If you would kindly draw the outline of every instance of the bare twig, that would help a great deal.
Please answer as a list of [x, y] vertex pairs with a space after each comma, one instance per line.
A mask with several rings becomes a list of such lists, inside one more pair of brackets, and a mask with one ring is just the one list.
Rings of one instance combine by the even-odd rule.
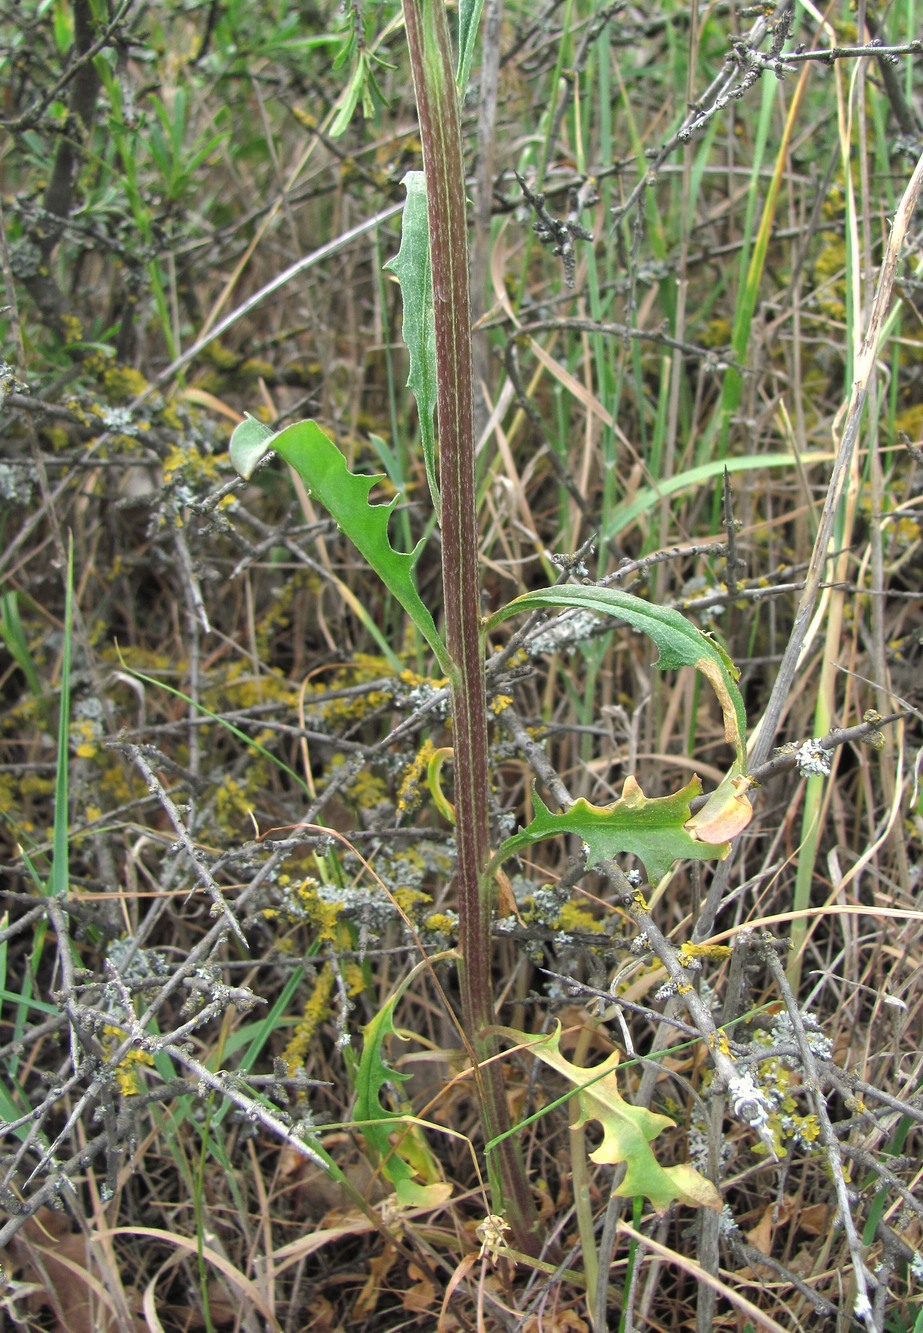
[[755, 940], [755, 947], [773, 977], [784, 1003], [798, 1046], [806, 1078], [804, 1084], [816, 1115], [838, 1203], [840, 1217], [850, 1252], [856, 1288], [855, 1313], [870, 1328], [880, 1333], [881, 1327], [875, 1319], [869, 1292], [874, 1292], [879, 1284], [865, 1264], [861, 1244], [852, 1216], [852, 1201], [846, 1181], [841, 1154], [841, 1146], [835, 1134], [823, 1093], [821, 1073], [806, 1032], [802, 1016], [771, 937], [764, 935]]
[[768, 704], [751, 737], [749, 752], [751, 765], [758, 768], [768, 758], [798, 666], [807, 648], [807, 632], [818, 599], [835, 524], [857, 440], [871, 377], [874, 371], [901, 253], [923, 181], [923, 159], [921, 155], [911, 176], [897, 209], [882, 264], [868, 325], [859, 356], [843, 429], [816, 536], [802, 594], [791, 632], [778, 669]]

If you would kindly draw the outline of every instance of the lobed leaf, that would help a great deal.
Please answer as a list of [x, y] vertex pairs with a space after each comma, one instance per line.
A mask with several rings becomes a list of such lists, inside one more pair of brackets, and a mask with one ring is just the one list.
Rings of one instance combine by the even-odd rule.
[[397, 552], [389, 543], [388, 528], [397, 497], [386, 503], [371, 504], [368, 496], [380, 477], [351, 473], [340, 450], [313, 420], [291, 424], [276, 434], [249, 416], [234, 429], [230, 444], [231, 459], [238, 472], [247, 479], [270, 449], [280, 455], [298, 474], [308, 490], [330, 514], [413, 621], [433, 651], [443, 672], [448, 674], [448, 658], [444, 644], [431, 615], [417, 592], [412, 573], [423, 542], [411, 553]]
[[620, 800], [601, 808], [581, 799], [565, 811], [553, 815], [535, 794], [535, 813], [531, 823], [503, 843], [496, 856], [497, 864], [533, 842], [567, 832], [578, 835], [586, 845], [588, 866], [629, 851], [643, 862], [649, 881], [657, 883], [677, 860], [721, 860], [730, 853], [730, 840], [748, 824], [753, 812], [746, 793], [750, 782], [741, 774], [745, 763], [745, 710], [737, 682], [739, 673], [722, 647], [675, 609], [657, 606], [615, 588], [569, 585], [522, 594], [488, 619], [488, 630], [517, 613], [547, 607], [580, 608], [619, 619], [650, 636], [658, 648], [657, 668], [669, 670], [689, 665], [704, 674], [714, 689], [722, 710], [726, 740], [734, 747], [735, 761], [729, 774], [694, 817], [689, 802], [702, 793], [698, 777], [671, 796], [647, 799], [633, 776], [626, 778]]
[[401, 1037], [393, 1025], [394, 1009], [407, 984], [406, 978], [404, 983], [364, 1029], [363, 1050], [357, 1073], [354, 1119], [363, 1136], [380, 1161], [383, 1174], [394, 1186], [399, 1203], [407, 1207], [438, 1204], [451, 1195], [451, 1186], [441, 1180], [438, 1166], [421, 1131], [404, 1116], [391, 1112], [380, 1101], [382, 1087], [405, 1081], [409, 1076], [390, 1067], [383, 1057], [383, 1044], [392, 1035]]
[[508, 1028], [497, 1029], [561, 1075], [578, 1089], [576, 1095], [580, 1113], [578, 1127], [596, 1119], [602, 1125], [603, 1138], [599, 1147], [589, 1155], [592, 1162], [614, 1164], [625, 1163], [626, 1171], [614, 1194], [625, 1198], [646, 1197], [659, 1214], [663, 1214], [675, 1201], [693, 1207], [722, 1208], [722, 1199], [715, 1186], [689, 1163], [668, 1167], [661, 1166], [649, 1145], [663, 1130], [676, 1124], [668, 1117], [626, 1102], [619, 1092], [615, 1072], [620, 1061], [617, 1051], [591, 1070], [572, 1064], [560, 1051], [561, 1028], [559, 1023], [555, 1032], [537, 1038]]
[[625, 779], [621, 797], [607, 807], [596, 806], [581, 798], [564, 811], [553, 813], [544, 805], [537, 792], [532, 792], [535, 812], [530, 824], [506, 840], [495, 855], [497, 865], [535, 842], [564, 834], [577, 835], [585, 845], [588, 867], [627, 852], [640, 858], [651, 884], [659, 882], [677, 860], [711, 861], [724, 859], [730, 853], [730, 842], [710, 839], [711, 829], [707, 824], [704, 831], [692, 827], [690, 801], [701, 793], [701, 782], [695, 775], [684, 788], [669, 796], [646, 798], [635, 778], [630, 776]]

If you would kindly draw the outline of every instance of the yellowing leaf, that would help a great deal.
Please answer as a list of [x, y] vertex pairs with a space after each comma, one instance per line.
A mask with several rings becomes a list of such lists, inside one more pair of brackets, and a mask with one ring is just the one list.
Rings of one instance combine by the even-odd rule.
[[668, 1117], [627, 1103], [619, 1093], [616, 1077], [619, 1054], [613, 1053], [601, 1064], [589, 1070], [573, 1065], [560, 1051], [561, 1027], [539, 1039], [506, 1027], [497, 1029], [557, 1072], [580, 1090], [576, 1094], [580, 1111], [579, 1126], [596, 1119], [603, 1126], [603, 1142], [590, 1156], [595, 1163], [626, 1164], [626, 1173], [614, 1193], [623, 1197], [646, 1197], [658, 1213], [664, 1213], [674, 1202], [720, 1210], [723, 1202], [716, 1188], [689, 1163], [662, 1168], [649, 1145], [664, 1129], [673, 1127], [675, 1122]]
[[409, 1076], [390, 1067], [386, 1062], [383, 1047], [391, 1036], [406, 1039], [407, 1035], [395, 1029], [393, 1018], [397, 1003], [423, 965], [419, 963], [403, 980], [364, 1030], [363, 1049], [356, 1075], [356, 1097], [354, 1119], [367, 1143], [380, 1162], [382, 1173], [393, 1184], [400, 1207], [437, 1206], [451, 1196], [452, 1187], [441, 1179], [439, 1164], [428, 1145], [420, 1127], [409, 1114], [395, 1113], [382, 1104], [380, 1092], [386, 1087], [392, 1088], [395, 1098], [399, 1101], [399, 1087]]
[[740, 695], [736, 682], [739, 677], [739, 672], [721, 645], [703, 634], [713, 651], [711, 655], [698, 657], [694, 665], [711, 683], [721, 706], [724, 719], [725, 738], [728, 744], [739, 747], [743, 735], [738, 706]]

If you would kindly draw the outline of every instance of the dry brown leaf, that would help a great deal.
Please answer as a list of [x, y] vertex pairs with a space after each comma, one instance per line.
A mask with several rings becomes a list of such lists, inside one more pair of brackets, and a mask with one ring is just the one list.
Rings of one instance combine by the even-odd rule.
[[384, 1284], [397, 1256], [395, 1247], [387, 1246], [380, 1255], [372, 1257], [369, 1263], [369, 1274], [355, 1303], [353, 1310], [354, 1317], [369, 1315], [376, 1307]]
[[[243, 1273], [225, 1256], [208, 1245], [201, 1245], [198, 1239], [181, 1236], [174, 1232], [152, 1227], [132, 1226], [107, 1229], [101, 1228], [92, 1234], [102, 1239], [118, 1235], [127, 1235], [139, 1238], [145, 1237], [162, 1242], [187, 1255], [202, 1255], [205, 1261], [221, 1273], [240, 1299], [263, 1317], [266, 1327], [278, 1331], [279, 1326], [258, 1285]], [[66, 1333], [74, 1333], [69, 1328]]]
[[68, 1259], [79, 1269], [86, 1265], [86, 1248], [84, 1238], [77, 1233], [51, 1234], [51, 1223], [46, 1230], [35, 1219], [31, 1219], [13, 1241], [10, 1248], [24, 1279], [33, 1283], [36, 1289], [28, 1298], [28, 1307], [33, 1314], [47, 1308], [53, 1312], [60, 1333], [94, 1333], [94, 1310], [88, 1285], [62, 1261]]
[[327, 1245], [346, 1237], [366, 1234], [375, 1229], [371, 1221], [356, 1210], [331, 1211], [323, 1220], [326, 1224], [276, 1250], [271, 1257], [274, 1271], [277, 1275], [287, 1267], [302, 1260]]
[[827, 1203], [818, 1203], [803, 1207], [798, 1214], [798, 1227], [807, 1234], [814, 1236], [826, 1235], [829, 1230], [832, 1210]]
[[311, 1299], [311, 1333], [346, 1333], [343, 1323], [338, 1319], [335, 1308], [327, 1298], [314, 1292]]
[[473, 1251], [461, 1259], [445, 1288], [442, 1305], [437, 1326], [437, 1333], [452, 1333], [455, 1327], [455, 1317], [450, 1310], [450, 1302], [455, 1292], [464, 1282], [478, 1261], [478, 1254]]
[[808, 1279], [817, 1274], [820, 1257], [817, 1246], [807, 1244], [800, 1247], [787, 1265], [791, 1272], [802, 1279]]
[[772, 1242], [776, 1227], [789, 1223], [795, 1211], [795, 1201], [789, 1196], [785, 1196], [781, 1201], [775, 1202], [766, 1208], [755, 1227], [744, 1233], [748, 1242], [762, 1253], [768, 1256], [772, 1254]]
[[520, 925], [525, 925], [518, 908], [511, 882], [505, 872], [498, 870], [495, 876], [497, 888], [497, 914], [502, 917], [514, 916]]
[[589, 1333], [589, 1324], [573, 1310], [568, 1309], [550, 1313], [545, 1312], [540, 1319], [536, 1316], [530, 1316], [522, 1326], [522, 1333]]
[[[234, 1325], [240, 1314], [240, 1307], [229, 1300], [227, 1293], [216, 1279], [212, 1278], [207, 1283], [209, 1321], [212, 1327], [221, 1328]], [[184, 1329], [192, 1331], [206, 1327], [206, 1321], [201, 1308], [197, 1306], [192, 1306], [182, 1312]], [[159, 1313], [166, 1313], [162, 1309]]]
[[437, 1294], [436, 1289], [430, 1278], [415, 1264], [411, 1263], [408, 1267], [408, 1276], [416, 1280], [404, 1293], [402, 1297], [402, 1304], [406, 1310], [418, 1313], [424, 1313], [433, 1307], [437, 1301]]
[[285, 1145], [279, 1155], [279, 1173], [293, 1191], [302, 1218], [314, 1222], [320, 1222], [327, 1213], [336, 1208], [348, 1206], [345, 1192], [339, 1182], [331, 1179], [327, 1173], [307, 1160], [304, 1155]]
[[233, 1324], [239, 1316], [240, 1306], [232, 1300], [225, 1286], [217, 1278], [213, 1277], [208, 1280], [207, 1290], [209, 1314], [214, 1325]]

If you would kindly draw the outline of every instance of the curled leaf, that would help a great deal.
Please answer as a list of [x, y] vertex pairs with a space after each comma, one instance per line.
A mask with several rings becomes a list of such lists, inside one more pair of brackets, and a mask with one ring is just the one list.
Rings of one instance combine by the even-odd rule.
[[738, 835], [749, 823], [752, 817], [752, 806], [747, 793], [751, 785], [750, 779], [740, 774], [727, 777], [711, 795], [701, 809], [684, 826], [694, 839], [710, 844], [728, 841]]
[[743, 700], [737, 685], [739, 672], [721, 645], [699, 629], [675, 608], [658, 606], [616, 588], [579, 585], [565, 585], [558, 587], [532, 591], [518, 597], [494, 613], [488, 620], [488, 631], [516, 614], [544, 607], [576, 607], [621, 620], [649, 636], [658, 647], [657, 667], [665, 670], [689, 665], [704, 673], [715, 690], [723, 713], [725, 736], [736, 752], [735, 770], [739, 772], [744, 768], [746, 720]]
[[231, 462], [240, 476], [247, 480], [251, 477], [257, 466], [270, 450], [269, 442], [274, 432], [267, 426], [246, 413], [244, 420], [233, 431], [229, 447]]

